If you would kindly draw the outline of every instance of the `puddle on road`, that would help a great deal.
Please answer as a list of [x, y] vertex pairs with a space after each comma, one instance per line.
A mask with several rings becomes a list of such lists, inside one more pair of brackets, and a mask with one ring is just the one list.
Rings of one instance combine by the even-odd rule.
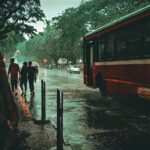
[[[123, 106], [128, 106], [131, 102], [129, 99], [127, 103], [125, 99], [121, 99], [124, 103], [121, 107], [119, 103], [120, 99], [114, 101], [110, 98], [102, 98], [97, 90], [90, 89], [86, 87], [86, 86], [82, 84], [83, 82], [79, 75], [71, 75], [64, 72], [58, 70], [54, 71], [50, 70], [47, 74], [48, 78], [46, 80], [46, 116], [56, 125], [56, 89], [58, 88], [63, 90], [64, 94], [64, 136], [65, 142], [70, 144], [73, 150], [142, 150], [150, 150], [148, 149], [143, 149], [139, 144], [141, 141], [141, 137], [146, 141], [145, 144], [149, 146], [147, 142], [149, 138], [148, 136], [144, 136], [142, 133], [132, 132], [133, 128], [128, 126], [126, 122], [128, 116], [124, 113], [125, 107]], [[42, 116], [40, 111], [41, 107], [41, 96], [37, 95], [39, 96], [35, 96], [35, 103], [34, 107], [36, 108], [36, 112], [37, 116]], [[131, 113], [127, 115], [133, 115], [132, 113], [136, 114], [136, 111], [126, 111]], [[40, 87], [36, 92], [40, 93]]]
[[144, 134], [133, 131], [131, 130], [133, 129], [127, 129], [123, 130], [119, 130], [115, 132], [110, 132], [112, 131], [101, 133], [94, 133], [87, 136], [87, 140], [92, 143], [90, 144], [93, 145], [93, 150], [127, 150], [149, 150], [150, 145], [149, 141], [150, 139], [148, 135], [144, 135]]

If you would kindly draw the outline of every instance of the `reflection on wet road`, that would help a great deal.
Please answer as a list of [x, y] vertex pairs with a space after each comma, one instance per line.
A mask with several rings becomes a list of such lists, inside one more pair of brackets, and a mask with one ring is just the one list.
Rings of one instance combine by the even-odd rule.
[[41, 69], [40, 70], [39, 78], [36, 84], [36, 93], [35, 97], [34, 102], [31, 103], [31, 107], [35, 107], [37, 109], [34, 113], [37, 117], [41, 117], [40, 110], [41, 106], [40, 85], [40, 80], [43, 79], [46, 83], [46, 115], [52, 122], [56, 122], [56, 88], [63, 90], [64, 94], [64, 138], [67, 143], [71, 144], [72, 150], [142, 150], [149, 150], [150, 148], [150, 111], [150, 104], [135, 98], [123, 97], [113, 97], [102, 98], [97, 90], [91, 89], [86, 87], [83, 83], [83, 79], [82, 74], [70, 74], [63, 70], [53, 69], [49, 70]]

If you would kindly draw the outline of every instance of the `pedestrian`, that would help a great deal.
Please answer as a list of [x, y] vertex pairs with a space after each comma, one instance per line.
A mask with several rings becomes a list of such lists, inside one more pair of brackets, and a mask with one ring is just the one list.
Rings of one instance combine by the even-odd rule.
[[8, 78], [10, 73], [11, 78], [10, 76], [11, 82], [11, 87], [13, 94], [15, 94], [16, 97], [17, 93], [17, 87], [20, 71], [19, 66], [16, 62], [15, 64], [15, 60], [16, 59], [12, 58], [10, 59], [10, 63], [8, 71]]
[[27, 77], [28, 71], [27, 62], [24, 62], [20, 72], [20, 85], [22, 92], [21, 96], [24, 96], [22, 95], [26, 96], [27, 86]]
[[36, 82], [39, 70], [38, 69], [38, 65], [36, 65], [35, 68], [35, 82]]
[[31, 95], [34, 95], [34, 82], [36, 70], [34, 66], [32, 66], [32, 61], [29, 61], [28, 64], [28, 78], [29, 84]]

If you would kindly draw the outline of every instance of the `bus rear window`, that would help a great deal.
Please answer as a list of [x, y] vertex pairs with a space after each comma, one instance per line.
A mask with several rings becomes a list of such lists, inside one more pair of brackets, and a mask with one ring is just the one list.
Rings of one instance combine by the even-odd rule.
[[134, 58], [141, 57], [142, 41], [142, 36], [143, 30], [141, 24], [142, 23], [136, 23], [132, 25], [128, 28], [128, 42], [127, 47], [128, 45], [127, 52], [127, 57], [130, 58]]
[[104, 51], [105, 41], [104, 43], [104, 38], [100, 38], [98, 44], [98, 60], [101, 61], [105, 59]]
[[123, 29], [121, 29], [116, 32], [116, 59], [121, 59], [124, 58], [122, 59], [126, 58], [127, 44], [127, 29], [125, 28]]
[[105, 60], [113, 60], [114, 58], [114, 34], [112, 33], [108, 35], [107, 35], [105, 39], [105, 44], [106, 42], [105, 49]]
[[143, 50], [144, 54], [143, 53], [144, 57], [150, 57], [150, 17], [148, 21], [148, 17], [146, 21], [144, 24], [144, 52]]

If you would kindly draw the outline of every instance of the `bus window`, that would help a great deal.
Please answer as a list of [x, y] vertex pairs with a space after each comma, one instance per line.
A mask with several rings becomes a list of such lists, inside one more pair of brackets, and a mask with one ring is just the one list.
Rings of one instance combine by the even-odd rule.
[[86, 46], [86, 56], [85, 60], [87, 61], [85, 61], [88, 66], [88, 69], [91, 69], [93, 64], [94, 58], [94, 53], [93, 55], [94, 49], [94, 41], [88, 41], [87, 45]]
[[100, 61], [104, 60], [105, 56], [104, 58], [104, 47], [105, 43], [104, 45], [104, 39], [102, 38], [100, 38], [98, 44], [98, 60]]
[[83, 63], [86, 63], [86, 56], [85, 58], [86, 54], [85, 56], [86, 52], [86, 47], [84, 42], [83, 44]]
[[93, 63], [94, 55], [93, 56], [94, 49], [93, 45], [91, 45], [90, 50], [90, 67], [92, 68]]
[[141, 24], [137, 23], [134, 24], [128, 28], [128, 38], [127, 36], [128, 40], [128, 47], [127, 52], [128, 58], [134, 58], [141, 57], [140, 53], [142, 45], [142, 35], [141, 37], [142, 33], [142, 29]]
[[114, 58], [114, 34], [112, 33], [108, 35], [106, 35], [105, 40], [105, 60], [113, 60]]
[[144, 54], [142, 54], [146, 57], [149, 57], [150, 55], [150, 20], [148, 20], [148, 17], [146, 23], [144, 23], [144, 52], [143, 50]]
[[116, 54], [116, 59], [125, 59], [126, 57], [127, 43], [127, 29], [125, 28], [126, 29], [121, 29], [116, 32], [116, 49], [117, 47]]
[[85, 54], [84, 61], [87, 65], [89, 63], [89, 59], [90, 55], [88, 51], [89, 51], [89, 44], [87, 42], [85, 48], [86, 46], [85, 50]]

